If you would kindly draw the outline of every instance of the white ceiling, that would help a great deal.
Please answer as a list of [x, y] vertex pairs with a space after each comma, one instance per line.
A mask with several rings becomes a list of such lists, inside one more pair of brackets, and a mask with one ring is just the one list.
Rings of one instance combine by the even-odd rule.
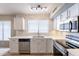
[[[62, 4], [60, 3], [39, 3], [41, 4], [37, 3], [0, 3], [0, 15], [7, 15], [20, 14], [44, 14], [42, 13], [46, 14], [50, 14], [49, 13], [53, 12], [53, 11], [55, 8], [60, 6]], [[36, 6], [38, 5], [41, 5], [43, 7], [44, 6], [48, 8], [48, 10], [47, 11], [39, 12], [36, 13], [30, 10], [31, 7]]]

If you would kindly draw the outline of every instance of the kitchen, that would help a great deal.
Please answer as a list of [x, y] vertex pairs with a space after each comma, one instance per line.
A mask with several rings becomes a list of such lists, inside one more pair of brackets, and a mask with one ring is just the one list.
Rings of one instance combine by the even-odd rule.
[[[79, 4], [77, 3], [39, 3], [41, 4], [35, 3], [3, 3], [1, 4], [0, 5], [0, 11], [1, 9], [0, 14], [0, 20], [1, 20], [0, 22], [1, 26], [0, 24], [0, 29], [2, 29], [0, 35], [1, 33], [0, 40], [0, 45], [1, 49], [4, 48], [2, 49], [8, 48], [5, 54], [5, 50], [3, 54], [3, 56], [12, 55], [26, 55], [27, 57], [27, 53], [29, 55], [52, 55], [52, 56], [56, 55], [57, 56], [61, 55], [68, 56], [75, 55], [79, 55], [79, 53], [76, 53], [76, 51], [79, 51], [78, 49], [78, 45], [79, 25], [78, 27], [79, 23], [78, 24], [79, 20], [79, 17], [78, 19], [79, 13]], [[74, 38], [72, 42], [72, 40], [73, 36]], [[71, 47], [74, 46], [76, 47]], [[63, 50], [65, 51], [62, 51]]]

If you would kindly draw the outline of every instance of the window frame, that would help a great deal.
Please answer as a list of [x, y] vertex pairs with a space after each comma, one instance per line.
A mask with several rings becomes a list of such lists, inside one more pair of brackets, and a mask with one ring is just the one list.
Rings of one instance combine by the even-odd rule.
[[[48, 32], [44, 33], [46, 32], [42, 33], [39, 34], [48, 34], [49, 32], [49, 20], [47, 19], [29, 19], [27, 22], [27, 32], [31, 34], [38, 33], [38, 31], [36, 32], [29, 32], [28, 25], [29, 27], [28, 21], [31, 20], [35, 20], [33, 21], [37, 20], [39, 23], [40, 20], [44, 20], [48, 21]], [[39, 27], [39, 24], [38, 25]], [[40, 31], [39, 30], [39, 32], [40, 32]]]
[[9, 20], [0, 20], [1, 23], [2, 21], [1, 25], [2, 23], [2, 39], [0, 39], [0, 41], [9, 41], [9, 39], [5, 40], [7, 39], [4, 39], [5, 34], [4, 33], [4, 28], [5, 30], [4, 26], [5, 28], [5, 23], [3, 22], [9, 22], [10, 24], [10, 38], [11, 36], [11, 21]]

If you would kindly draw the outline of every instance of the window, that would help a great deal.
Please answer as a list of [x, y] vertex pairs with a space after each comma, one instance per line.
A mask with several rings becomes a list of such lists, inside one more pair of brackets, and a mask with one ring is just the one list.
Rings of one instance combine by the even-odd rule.
[[0, 21], [0, 40], [10, 40], [8, 39], [11, 35], [11, 22], [9, 21]]
[[36, 32], [43, 33], [48, 33], [48, 26], [49, 28], [48, 20], [28, 20], [28, 32], [31, 33], [38, 33]]

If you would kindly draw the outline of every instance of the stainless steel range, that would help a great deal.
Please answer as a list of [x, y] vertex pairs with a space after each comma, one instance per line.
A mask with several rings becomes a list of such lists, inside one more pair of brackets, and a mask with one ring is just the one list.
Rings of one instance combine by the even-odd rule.
[[76, 34], [72, 33], [75, 35], [66, 35], [66, 43], [69, 49], [70, 48], [74, 48], [72, 49], [79, 48], [79, 38], [78, 34]]

